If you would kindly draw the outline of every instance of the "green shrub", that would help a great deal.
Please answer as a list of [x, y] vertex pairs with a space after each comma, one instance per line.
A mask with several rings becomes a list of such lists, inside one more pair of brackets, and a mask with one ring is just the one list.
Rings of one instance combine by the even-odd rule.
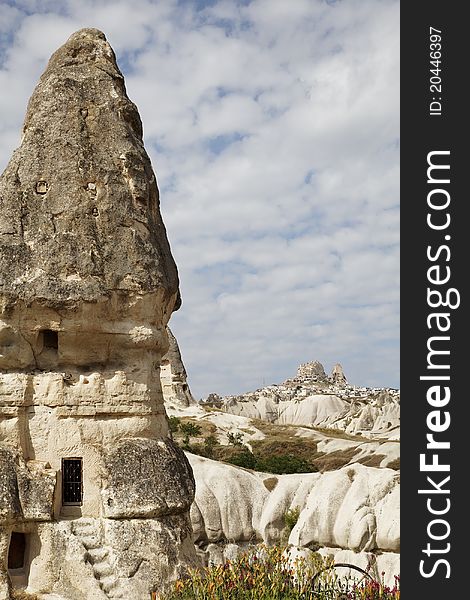
[[229, 432], [228, 434], [227, 432], [227, 438], [230, 445], [237, 446], [243, 446], [243, 436], [240, 432], [234, 433]]
[[186, 451], [196, 455], [202, 456], [208, 458], [205, 447], [204, 445], [199, 443], [193, 444], [187, 444], [183, 443], [182, 448]]
[[218, 443], [217, 439], [214, 435], [210, 435], [204, 439], [204, 447], [205, 455], [209, 458], [213, 458], [214, 454], [214, 450]]
[[212, 459], [216, 458], [214, 455], [214, 449], [219, 446], [218, 442], [215, 436], [211, 435], [204, 439], [204, 444], [198, 443], [189, 445], [189, 438], [187, 444], [183, 439], [183, 447], [185, 450], [197, 455]]
[[174, 416], [170, 416], [168, 419], [169, 426], [170, 432], [175, 433], [178, 431], [180, 426], [181, 422], [180, 418]]
[[296, 506], [291, 509], [288, 509], [284, 514], [284, 522], [289, 534], [292, 530], [298, 521], [301, 512], [300, 507]]
[[190, 422], [186, 422], [184, 423], [180, 423], [179, 428], [180, 431], [183, 435], [183, 448], [189, 450], [189, 441], [191, 437], [196, 437], [200, 435], [202, 430], [200, 426]]
[[[329, 471], [338, 460], [341, 467], [348, 462], [350, 454], [354, 454], [357, 450], [338, 451], [328, 455], [317, 452], [316, 443], [309, 440], [284, 440], [280, 441], [266, 440], [252, 440], [253, 453], [242, 442], [242, 434], [228, 432], [227, 437], [230, 444], [224, 445], [218, 443], [216, 436], [212, 433], [191, 422], [181, 422], [178, 431], [180, 443], [185, 450], [209, 458], [256, 471], [275, 474], [284, 474], [316, 472], [320, 469]], [[190, 444], [190, 437], [200, 436], [205, 434], [203, 444]], [[342, 455], [337, 456], [338, 452]]]
[[202, 431], [200, 426], [190, 422], [184, 422], [186, 423], [181, 423], [179, 426], [180, 431], [185, 435], [189, 436], [190, 437], [194, 437], [198, 436], [201, 432]]
[[227, 459], [228, 463], [244, 468], [256, 470], [257, 468], [257, 461], [255, 456], [247, 449], [236, 453]]
[[256, 465], [257, 470], [260, 471], [278, 474], [306, 473], [318, 470], [306, 460], [300, 457], [291, 455], [276, 455], [274, 456], [266, 457], [262, 459], [258, 459]]
[[277, 474], [314, 472], [318, 470], [317, 467], [301, 456], [297, 456], [292, 454], [279, 454], [267, 455], [256, 450], [252, 453], [246, 446], [226, 446], [218, 445], [213, 447], [213, 458], [224, 461], [237, 466], [262, 472]]

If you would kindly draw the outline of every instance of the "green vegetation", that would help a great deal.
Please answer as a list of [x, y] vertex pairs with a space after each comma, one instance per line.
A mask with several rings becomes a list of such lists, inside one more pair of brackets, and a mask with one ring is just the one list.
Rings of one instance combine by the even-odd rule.
[[[287, 437], [292, 438], [298, 428], [294, 425], [284, 425], [274, 424], [258, 419], [252, 419], [252, 424], [268, 436], [283, 437]], [[321, 434], [329, 438], [335, 438], [363, 443], [365, 439], [361, 436], [356, 434], [349, 434], [344, 431], [339, 429], [301, 425], [302, 429], [310, 430]]]
[[253, 452], [246, 446], [240, 443], [229, 446], [218, 446], [214, 454], [221, 460], [237, 466], [262, 472], [277, 474], [303, 473], [314, 472], [318, 470], [317, 466], [307, 458], [317, 451], [315, 445], [313, 449], [309, 441], [298, 440], [281, 442], [252, 441]]
[[256, 463], [256, 470], [276, 474], [305, 473], [314, 472], [318, 470], [316, 466], [306, 460], [291, 454], [284, 454], [267, 457], [263, 459], [258, 459]]
[[202, 430], [200, 426], [190, 422], [179, 423], [179, 429], [183, 435], [183, 448], [190, 450], [189, 442], [191, 437], [196, 437], [200, 435]]
[[231, 464], [237, 466], [247, 469], [257, 470], [257, 464], [256, 457], [247, 449], [242, 450], [227, 457], [226, 462]]
[[177, 581], [172, 591], [161, 600], [338, 600], [342, 599], [355, 600], [400, 600], [399, 578], [392, 589], [379, 582], [369, 579], [359, 582], [360, 574], [357, 580], [340, 578], [337, 572], [333, 569], [331, 560], [321, 558], [317, 553], [308, 558], [298, 558], [293, 561], [289, 560], [285, 547], [255, 546], [234, 561], [201, 569], [189, 569], [186, 578]]
[[206, 456], [209, 458], [213, 458], [214, 456], [214, 450], [218, 443], [217, 439], [214, 435], [210, 435], [204, 439], [204, 456]]
[[300, 507], [296, 506], [296, 507], [287, 510], [284, 514], [284, 522], [287, 529], [287, 533], [290, 534], [290, 533], [296, 524], [299, 518], [300, 514]]
[[[170, 417], [170, 428], [176, 442], [180, 444], [183, 449], [202, 456], [256, 471], [277, 474], [307, 473], [312, 472], [333, 470], [346, 465], [357, 452], [356, 447], [336, 451], [328, 454], [317, 451], [317, 442], [310, 439], [293, 436], [290, 428], [276, 425], [274, 432], [270, 431], [263, 440], [251, 440], [252, 452], [243, 442], [243, 436], [241, 432], [227, 433], [228, 446], [220, 444], [215, 436], [216, 428], [212, 423], [203, 421], [195, 421]], [[273, 427], [268, 424], [268, 428]]]
[[361, 433], [353, 434], [347, 433], [340, 429], [331, 428], [323, 427], [312, 427], [308, 426], [305, 428], [315, 431], [324, 435], [330, 438], [344, 439], [350, 441], [356, 441], [363, 444], [365, 440]]
[[[230, 432], [226, 433], [228, 445], [220, 444], [216, 436], [217, 429], [214, 424], [203, 419], [198, 419], [170, 417], [170, 428], [176, 441], [183, 449], [202, 456], [244, 468], [261, 472], [276, 474], [323, 472], [339, 469], [350, 463], [359, 451], [357, 444], [352, 444], [348, 447], [327, 453], [318, 451], [318, 440], [304, 437], [296, 436], [296, 428], [291, 426], [275, 425], [257, 420], [253, 421], [255, 426], [265, 434], [264, 440], [250, 440], [251, 449], [243, 443], [243, 434], [239, 432]], [[348, 442], [365, 441], [359, 437], [346, 434], [337, 430], [316, 428], [316, 431], [325, 435], [343, 439]], [[372, 454], [361, 458], [357, 461], [370, 467], [378, 467], [386, 455]], [[400, 463], [398, 458], [386, 466], [399, 471]]]
[[168, 420], [170, 432], [174, 434], [178, 431], [181, 423], [181, 419], [177, 417], [173, 416], [170, 416]]
[[234, 433], [229, 432], [228, 434], [227, 432], [227, 438], [230, 445], [237, 446], [243, 446], [243, 436], [240, 432]]

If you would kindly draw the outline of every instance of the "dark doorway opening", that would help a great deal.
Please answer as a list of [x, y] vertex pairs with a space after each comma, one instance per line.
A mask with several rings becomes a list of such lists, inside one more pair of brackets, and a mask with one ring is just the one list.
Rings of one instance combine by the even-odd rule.
[[20, 569], [24, 568], [25, 564], [26, 542], [26, 536], [24, 533], [16, 532], [12, 532], [11, 537], [9, 548], [8, 557], [8, 569]]
[[49, 330], [44, 330], [42, 331], [43, 339], [43, 347], [46, 348], [58, 350], [58, 333], [57, 331]]
[[62, 505], [82, 505], [83, 487], [82, 458], [64, 458], [62, 461]]

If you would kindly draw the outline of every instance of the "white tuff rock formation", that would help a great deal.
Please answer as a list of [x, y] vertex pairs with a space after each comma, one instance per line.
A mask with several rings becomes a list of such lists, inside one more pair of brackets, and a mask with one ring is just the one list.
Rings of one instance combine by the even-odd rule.
[[[315, 443], [319, 464], [345, 466], [323, 472], [282, 475], [259, 473], [189, 454], [196, 481], [196, 497], [191, 509], [191, 517], [199, 555], [207, 562], [218, 563], [233, 557], [245, 546], [254, 542], [276, 543], [288, 541], [291, 545], [290, 554], [307, 554], [315, 550], [324, 555], [333, 555], [338, 562], [347, 562], [365, 568], [372, 564], [371, 573], [379, 579], [384, 570], [387, 584], [394, 585], [394, 575], [399, 575], [399, 472], [385, 467], [390, 464], [397, 468], [399, 461], [399, 444], [396, 438], [399, 420], [399, 396], [397, 390], [358, 389], [346, 383], [342, 368], [337, 364], [328, 378], [321, 364], [315, 362], [302, 365], [294, 379], [239, 396], [221, 398], [213, 393], [208, 399], [209, 411], [204, 403], [188, 407], [174, 406], [170, 413], [211, 427], [220, 444], [228, 444], [229, 434], [236, 435], [251, 450], [260, 441], [282, 444], [283, 440], [308, 440]], [[289, 534], [283, 516], [295, 507], [300, 510], [298, 522]], [[349, 435], [345, 430], [361, 432], [361, 436]]]
[[168, 326], [167, 331], [169, 343], [169, 348], [166, 354], [162, 357], [160, 369], [160, 376], [164, 400], [166, 408], [185, 407], [196, 404], [196, 400], [192, 396], [187, 379], [187, 374], [181, 356], [180, 350], [176, 339]]
[[318, 381], [324, 381], [326, 378], [326, 376], [323, 365], [318, 361], [312, 361], [314, 362], [305, 363], [300, 365], [297, 371], [297, 378], [305, 380]]
[[188, 511], [194, 497], [194, 478], [185, 454], [169, 438], [159, 374], [160, 360], [168, 348], [166, 325], [179, 300], [177, 272], [160, 215], [157, 183], [142, 140], [142, 125], [135, 105], [129, 100], [113, 52], [102, 33], [92, 28], [76, 32], [52, 57], [30, 101], [23, 130], [23, 137], [0, 181], [0, 600], [9, 600], [12, 588], [27, 587], [31, 592], [54, 593], [68, 600], [148, 600], [152, 591], [160, 591], [196, 560]]
[[387, 576], [391, 582], [394, 575], [399, 573], [400, 538], [399, 533], [399, 473], [390, 469], [378, 469], [356, 464], [331, 472], [287, 475], [272, 475], [252, 472], [197, 456], [188, 454], [196, 478], [196, 497], [191, 509], [191, 516], [196, 542], [212, 561], [218, 562], [236, 550], [234, 543], [239, 546], [255, 541], [263, 541], [269, 544], [282, 542], [286, 531], [284, 516], [288, 509], [300, 508], [299, 519], [289, 535], [288, 542], [294, 546], [319, 550], [325, 554], [338, 554], [337, 559], [360, 565], [366, 563], [372, 554], [377, 555], [379, 574], [385, 565]]
[[329, 378], [332, 383], [338, 385], [345, 385], [348, 383], [344, 373], [342, 367], [338, 362], [333, 368], [331, 374]]
[[275, 424], [330, 428], [342, 430], [350, 434], [359, 434], [370, 437], [384, 434], [393, 439], [399, 438], [400, 408], [398, 391], [389, 389], [359, 388], [348, 384], [341, 366], [337, 364], [333, 369], [331, 376], [327, 377], [321, 363], [314, 361], [300, 366], [295, 377], [277, 385], [272, 385], [241, 395], [218, 398], [216, 404], [222, 411], [254, 419], [260, 419]]

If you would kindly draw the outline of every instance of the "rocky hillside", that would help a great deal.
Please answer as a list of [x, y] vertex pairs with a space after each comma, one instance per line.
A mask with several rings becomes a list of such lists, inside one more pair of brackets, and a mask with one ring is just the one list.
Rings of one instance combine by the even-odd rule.
[[[268, 543], [288, 543], [295, 547], [335, 555], [337, 560], [351, 562], [363, 567], [370, 563], [376, 564], [377, 576], [384, 570], [390, 583], [399, 571], [400, 540], [399, 535], [399, 473], [390, 469], [372, 468], [357, 464], [330, 472], [274, 476], [263, 473], [252, 472], [214, 461], [188, 454], [196, 480], [196, 497], [191, 509], [194, 539], [201, 555], [207, 560], [219, 562], [236, 554], [239, 548], [249, 543], [260, 541]], [[290, 522], [285, 517], [293, 513], [295, 523]]]
[[340, 364], [335, 365], [330, 376], [327, 376], [321, 363], [314, 361], [300, 366], [295, 377], [280, 384], [274, 384], [242, 395], [221, 397], [214, 394], [205, 399], [204, 404], [217, 407], [225, 412], [271, 423], [286, 425], [325, 427], [336, 429], [352, 434], [360, 434], [367, 437], [385, 436], [389, 439], [398, 439], [400, 422], [400, 400], [399, 391], [391, 388], [369, 388], [349, 385]]
[[[176, 402], [174, 396], [165, 402], [170, 421], [178, 425], [173, 430], [174, 439], [185, 448], [196, 478], [196, 497], [191, 510], [194, 539], [199, 554], [205, 561], [220, 562], [235, 555], [244, 546], [252, 542], [288, 543], [302, 552], [317, 551], [335, 556], [336, 560], [353, 563], [364, 568], [372, 563], [377, 575], [384, 571], [389, 582], [399, 571], [399, 436], [400, 427], [399, 391], [394, 389], [357, 387], [349, 384], [340, 365], [336, 365], [328, 377], [319, 361], [300, 365], [295, 378], [241, 395], [223, 397], [213, 394], [199, 403]], [[290, 456], [295, 465], [307, 466], [306, 472], [270, 471], [265, 467], [280, 465], [271, 458]], [[226, 463], [251, 456], [257, 458], [252, 469]]]

